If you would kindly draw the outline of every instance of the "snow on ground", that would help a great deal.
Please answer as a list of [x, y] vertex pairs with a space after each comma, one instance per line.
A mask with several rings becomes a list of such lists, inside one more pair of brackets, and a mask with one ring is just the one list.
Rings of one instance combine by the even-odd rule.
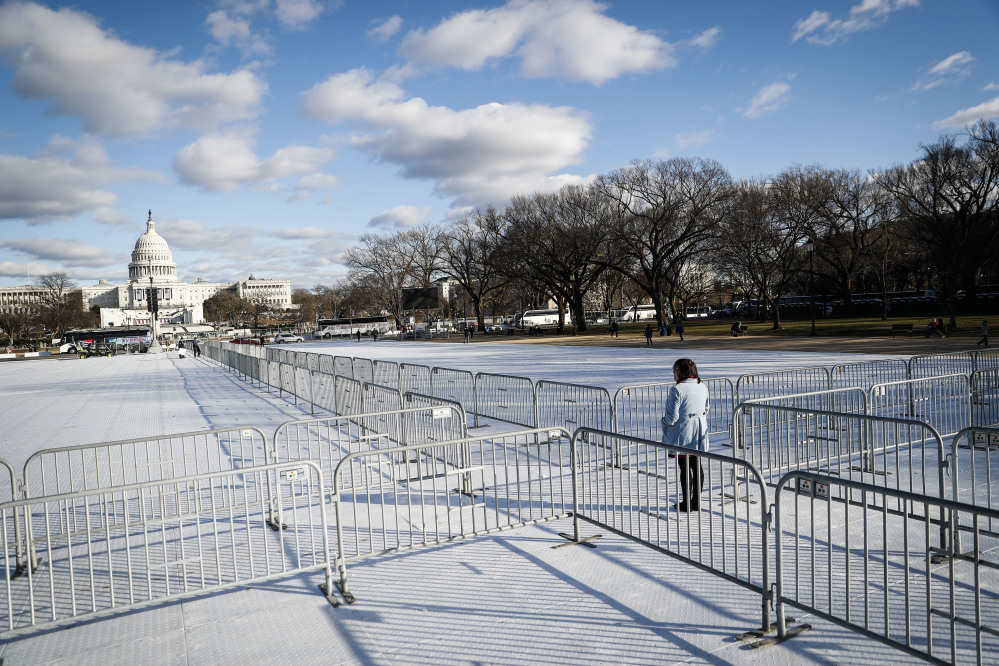
[[[316, 590], [321, 575], [301, 575], [145, 609], [11, 639], [0, 638], [0, 662], [4, 664], [121, 664], [132, 663], [245, 664], [249, 662], [398, 664], [437, 663], [759, 663], [776, 664], [821, 663], [908, 664], [913, 658], [825, 622], [807, 619], [816, 629], [780, 646], [752, 651], [733, 637], [759, 625], [761, 597], [628, 540], [605, 533], [595, 549], [576, 546], [554, 549], [568, 524], [552, 523], [350, 565], [351, 584], [359, 603], [333, 609]], [[256, 425], [269, 434], [283, 421], [310, 417], [308, 407], [267, 392], [205, 362], [170, 354], [86, 359], [46, 359], [0, 363], [0, 456], [19, 468], [32, 452], [46, 448], [236, 425]], [[705, 376], [728, 376], [784, 368], [834, 364], [881, 357], [765, 352], [731, 352], [552, 347], [535, 345], [336, 342], [296, 345], [291, 348], [604, 386], [612, 390], [620, 385], [663, 381], [673, 360], [682, 355], [696, 359]]]

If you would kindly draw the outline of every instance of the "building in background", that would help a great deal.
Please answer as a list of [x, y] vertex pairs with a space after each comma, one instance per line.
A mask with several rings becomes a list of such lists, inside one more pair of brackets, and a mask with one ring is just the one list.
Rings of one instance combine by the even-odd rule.
[[[227, 290], [248, 301], [255, 303], [265, 303], [273, 310], [292, 309], [290, 280], [275, 280], [252, 275], [246, 280], [234, 283], [212, 283], [200, 278], [191, 284], [178, 281], [177, 268], [166, 240], [155, 231], [155, 224], [150, 210], [145, 233], [137, 240], [128, 265], [129, 282], [116, 285], [101, 279], [98, 284], [81, 288], [85, 308], [100, 307], [101, 326], [132, 326], [152, 323], [149, 308], [150, 289], [155, 289], [158, 300], [158, 321], [164, 325], [195, 325], [203, 322], [203, 302], [221, 291]], [[44, 290], [38, 286], [0, 288], [0, 307], [26, 307], [41, 300]]]

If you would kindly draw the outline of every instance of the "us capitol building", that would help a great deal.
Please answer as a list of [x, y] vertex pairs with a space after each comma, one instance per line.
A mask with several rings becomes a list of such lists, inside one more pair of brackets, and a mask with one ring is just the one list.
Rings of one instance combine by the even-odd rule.
[[[178, 282], [177, 268], [166, 240], [155, 231], [155, 224], [150, 210], [145, 232], [136, 242], [128, 266], [129, 282], [112, 286], [107, 280], [100, 280], [97, 285], [82, 287], [82, 296], [85, 308], [89, 309], [96, 305], [100, 308], [101, 326], [125, 326], [150, 324], [149, 288], [156, 289], [158, 301], [158, 320], [164, 332], [170, 331], [171, 326], [197, 325], [203, 323], [203, 302], [221, 291], [229, 291], [248, 301], [258, 303], [264, 302], [276, 309], [292, 309], [290, 280], [274, 280], [250, 276], [247, 280], [235, 283], [210, 283], [201, 278], [193, 283]], [[42, 289], [35, 286], [0, 288], [0, 307], [12, 307], [38, 300]]]

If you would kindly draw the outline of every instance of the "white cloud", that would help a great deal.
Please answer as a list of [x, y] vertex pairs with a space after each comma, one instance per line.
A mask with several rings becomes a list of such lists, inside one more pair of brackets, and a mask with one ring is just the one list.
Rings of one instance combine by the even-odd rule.
[[7, 65], [14, 70], [13, 87], [22, 96], [49, 101], [49, 113], [79, 116], [88, 132], [119, 136], [147, 133], [165, 127], [183, 126], [206, 130], [225, 122], [248, 119], [255, 116], [267, 86], [252, 73], [244, 70], [226, 74], [207, 74], [201, 62], [183, 63], [152, 49], [133, 46], [103, 31], [91, 16], [65, 8], [57, 12], [36, 4], [13, 3], [0, 6], [0, 49]]
[[244, 52], [250, 54], [262, 54], [271, 52], [271, 47], [264, 37], [252, 31], [251, 22], [249, 18], [231, 13], [223, 10], [218, 10], [209, 14], [206, 20], [209, 32], [216, 40], [224, 46], [236, 45]]
[[478, 205], [505, 201], [514, 193], [549, 189], [565, 182], [580, 182], [580, 177], [563, 174], [554, 176], [549, 174], [581, 161], [593, 129], [584, 115], [572, 108], [537, 105], [493, 103], [462, 110], [430, 105], [422, 98], [408, 98], [396, 83], [376, 79], [367, 70], [353, 70], [332, 76], [303, 94], [301, 114], [318, 121], [332, 123], [353, 119], [363, 124], [371, 132], [353, 137], [353, 145], [382, 161], [398, 165], [403, 177], [436, 180], [435, 191], [442, 195], [456, 197], [460, 204]]
[[984, 91], [990, 91], [999, 89], [999, 85], [994, 82], [991, 82], [982, 87], [983, 92]]
[[789, 101], [791, 87], [788, 83], [782, 82], [775, 82], [761, 89], [750, 102], [743, 115], [748, 118], [755, 118], [773, 113], [782, 107]]
[[928, 69], [925, 75], [913, 86], [913, 90], [928, 90], [948, 82], [960, 80], [970, 75], [969, 65], [976, 60], [968, 51], [962, 51], [953, 54]]
[[721, 28], [717, 26], [703, 31], [690, 40], [685, 43], [702, 49], [709, 49], [715, 47], [721, 36]]
[[274, 233], [276, 237], [288, 240], [314, 240], [319, 239], [342, 238], [345, 236], [340, 232], [334, 231], [317, 227], [307, 226], [297, 228], [287, 227], [281, 229]]
[[677, 150], [683, 150], [687, 148], [701, 146], [715, 141], [719, 138], [713, 129], [697, 131], [674, 135], [673, 137]]
[[120, 262], [120, 258], [112, 255], [107, 249], [85, 245], [75, 240], [60, 238], [17, 238], [0, 242], [0, 247], [6, 248], [40, 260], [55, 261], [67, 266], [106, 266]]
[[863, 1], [851, 7], [847, 17], [834, 19], [830, 12], [815, 10], [808, 17], [799, 20], [793, 25], [791, 41], [795, 42], [805, 36], [810, 44], [831, 45], [838, 41], [845, 40], [853, 33], [877, 28], [887, 21], [891, 13], [906, 8], [919, 6], [919, 0], [861, 0]]
[[[324, 9], [324, 3], [319, 0], [276, 0], [276, 6], [275, 13], [279, 21], [286, 27], [292, 29], [302, 29], [317, 18]], [[339, 7], [339, 2], [329, 3]]]
[[92, 210], [102, 211], [114, 205], [119, 198], [116, 194], [103, 188], [114, 182], [125, 180], [143, 180], [165, 182], [161, 174], [137, 169], [118, 169], [113, 167], [103, 147], [93, 141], [74, 141], [57, 135], [35, 158], [0, 153], [0, 219], [24, 219], [29, 225], [67, 219]]
[[932, 127], [935, 129], [942, 129], [947, 128], [960, 129], [984, 119], [994, 119], [999, 116], [999, 97], [997, 97], [978, 105], [965, 109], [959, 111], [949, 117], [933, 123]]
[[651, 32], [639, 30], [604, 15], [606, 6], [589, 0], [509, 0], [506, 5], [495, 9], [466, 11], [452, 16], [429, 30], [414, 30], [407, 34], [400, 49], [402, 55], [419, 64], [435, 66], [452, 66], [470, 70], [479, 69], [492, 59], [519, 57], [523, 76], [530, 78], [553, 78], [584, 81], [599, 84], [630, 72], [642, 72], [674, 66], [673, 47]]
[[29, 276], [38, 276], [48, 274], [54, 272], [50, 265], [42, 264], [29, 261], [23, 264], [19, 264], [11, 261], [4, 261], [0, 263], [0, 277], [25, 278], [25, 284], [29, 283]]
[[371, 219], [366, 226], [371, 227], [384, 229], [397, 228], [395, 229], [412, 227], [417, 225], [424, 221], [431, 214], [431, 207], [418, 208], [410, 205], [401, 205], [382, 212]]
[[254, 185], [257, 189], [279, 191], [285, 188], [278, 181], [288, 178], [298, 178], [300, 189], [316, 189], [335, 184], [335, 178], [316, 172], [322, 165], [334, 158], [333, 148], [296, 145], [280, 148], [269, 158], [262, 160], [254, 153], [255, 139], [247, 132], [231, 131], [202, 137], [180, 150], [174, 159], [173, 166], [182, 182], [208, 190], [230, 192], [244, 185]]
[[399, 31], [404, 20], [398, 15], [394, 15], [377, 23], [376, 25], [367, 31], [367, 35], [376, 41], [381, 42], [386, 41]]
[[247, 254], [251, 241], [259, 235], [259, 230], [248, 226], [226, 225], [208, 228], [204, 223], [193, 220], [181, 219], [170, 221], [157, 221], [158, 232], [169, 238], [170, 247], [192, 250], [210, 248], [224, 256], [235, 258]]

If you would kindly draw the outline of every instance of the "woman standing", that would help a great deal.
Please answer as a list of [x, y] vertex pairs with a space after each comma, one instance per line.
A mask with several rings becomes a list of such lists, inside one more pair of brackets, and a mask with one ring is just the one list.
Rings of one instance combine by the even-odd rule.
[[[699, 377], [695, 361], [683, 358], [674, 362], [673, 369], [675, 385], [669, 389], [661, 422], [663, 434], [662, 443], [681, 447], [697, 452], [707, 452], [709, 443], [706, 415], [709, 408], [709, 391]], [[676, 454], [683, 500], [673, 507], [680, 512], [699, 511], [699, 495], [703, 487], [703, 468], [697, 456], [692, 454]]]

